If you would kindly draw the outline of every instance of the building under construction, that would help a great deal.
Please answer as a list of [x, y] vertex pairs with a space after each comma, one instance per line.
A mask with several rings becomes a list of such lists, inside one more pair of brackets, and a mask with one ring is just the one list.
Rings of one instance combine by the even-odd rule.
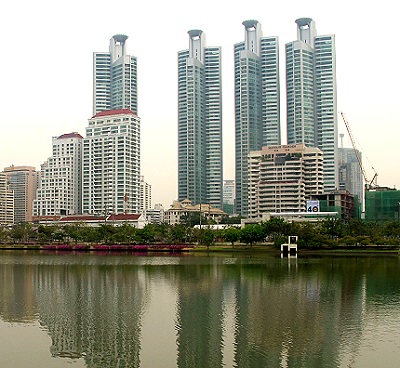
[[365, 190], [365, 220], [373, 222], [398, 221], [400, 222], [400, 191], [394, 188], [382, 187], [372, 187]]

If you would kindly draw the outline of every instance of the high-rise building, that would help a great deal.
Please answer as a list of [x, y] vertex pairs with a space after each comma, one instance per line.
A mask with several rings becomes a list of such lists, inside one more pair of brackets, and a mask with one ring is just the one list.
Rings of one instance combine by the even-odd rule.
[[297, 40], [286, 44], [286, 76], [287, 98], [287, 136], [288, 144], [303, 143], [307, 146], [319, 147], [324, 155], [324, 190], [328, 192], [338, 189], [338, 164], [336, 74], [335, 35], [318, 36], [315, 26], [315, 22], [310, 18], [300, 18], [296, 20], [297, 26]]
[[4, 172], [7, 177], [9, 187], [14, 193], [14, 223], [20, 223], [31, 222], [33, 213], [33, 201], [36, 197], [37, 181], [37, 173], [34, 167], [28, 166], [16, 166], [12, 165], [12, 166], [4, 168]]
[[140, 181], [140, 188], [139, 207], [140, 213], [146, 213], [147, 209], [151, 209], [151, 199], [152, 201], [151, 192], [151, 185], [146, 182], [145, 183], [144, 176], [141, 176]]
[[137, 97], [137, 58], [126, 54], [126, 41], [128, 36], [119, 34], [112, 37], [110, 41], [109, 52], [95, 52], [93, 55], [93, 115], [105, 110], [124, 109], [129, 109], [138, 114]]
[[108, 214], [139, 213], [140, 183], [140, 118], [132, 111], [128, 109], [118, 109], [98, 113], [90, 119], [83, 143], [83, 173], [82, 177], [83, 187], [83, 214]]
[[264, 146], [277, 144], [281, 143], [280, 130], [280, 106], [279, 83], [279, 54], [277, 37], [263, 37], [260, 23], [255, 20], [248, 20], [243, 22], [245, 29], [245, 41], [234, 45], [235, 69], [235, 156], [236, 212], [244, 216], [248, 216], [248, 156], [251, 151], [260, 150]]
[[81, 179], [82, 161], [82, 150], [83, 138], [80, 134], [73, 132], [52, 138], [52, 155], [41, 165], [41, 169], [39, 175], [38, 185], [36, 198], [33, 203], [33, 208], [34, 216], [52, 216], [73, 215], [82, 213], [82, 183]]
[[318, 148], [312, 147], [307, 147], [303, 144], [298, 144], [294, 145], [288, 145], [266, 146], [259, 151], [254, 151], [249, 154], [249, 217], [254, 218], [259, 218], [263, 213], [274, 212], [306, 212], [306, 201], [310, 199], [312, 195], [322, 194], [323, 190], [323, 154]]
[[[357, 158], [355, 151], [351, 148], [345, 148], [341, 147], [338, 149], [339, 161], [339, 190], [346, 190], [353, 195], [357, 195], [359, 203], [363, 205], [364, 196], [364, 192], [363, 177], [360, 165]], [[360, 158], [362, 157], [361, 151], [357, 151]]]
[[222, 158], [222, 103], [221, 80], [221, 47], [206, 47], [205, 34], [200, 30], [189, 30], [189, 49], [178, 52], [178, 197], [180, 201], [188, 199], [195, 204], [208, 203], [214, 207], [222, 208], [222, 177], [223, 173]]
[[13, 191], [9, 187], [7, 176], [5, 173], [0, 172], [0, 225], [14, 225], [14, 195]]

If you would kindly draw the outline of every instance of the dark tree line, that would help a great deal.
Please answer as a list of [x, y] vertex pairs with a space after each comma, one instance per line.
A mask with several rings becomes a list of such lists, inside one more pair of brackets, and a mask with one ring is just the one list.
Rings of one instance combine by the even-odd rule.
[[217, 243], [228, 243], [234, 246], [240, 243], [250, 246], [257, 244], [273, 244], [278, 247], [287, 240], [288, 235], [298, 236], [298, 246], [303, 247], [315, 247], [345, 245], [351, 246], [375, 244], [380, 245], [400, 245], [400, 223], [396, 221], [379, 224], [356, 220], [352, 220], [346, 223], [338, 219], [329, 218], [316, 223], [304, 222], [286, 222], [282, 219], [272, 218], [271, 220], [255, 224], [249, 224], [242, 228], [235, 227], [231, 224], [226, 224], [224, 229], [213, 230], [206, 222], [201, 228], [193, 228], [194, 219], [188, 219], [180, 224], [170, 225], [165, 223], [159, 224], [148, 224], [142, 229], [138, 229], [127, 223], [116, 227], [105, 223], [96, 228], [83, 223], [69, 225], [45, 225], [19, 224], [9, 228], [0, 226], [0, 243], [15, 244], [29, 243], [38, 244], [78, 244], [82, 243], [91, 244], [119, 244], [123, 245], [142, 244], [202, 244], [209, 247]]

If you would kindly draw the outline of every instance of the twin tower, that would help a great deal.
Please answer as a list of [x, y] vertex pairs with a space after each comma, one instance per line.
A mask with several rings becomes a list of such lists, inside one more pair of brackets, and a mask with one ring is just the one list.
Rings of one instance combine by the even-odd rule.
[[[178, 52], [178, 196], [180, 201], [188, 198], [194, 203], [207, 203], [222, 209], [223, 158], [222, 153], [222, 94], [221, 71], [221, 47], [207, 47], [204, 33], [200, 30], [190, 30], [189, 35], [189, 49]], [[302, 143], [309, 147], [318, 147], [323, 153], [324, 191], [329, 192], [338, 188], [336, 73], [334, 35], [317, 36], [314, 20], [307, 18], [296, 19], [297, 29], [297, 40], [285, 44], [286, 64], [286, 100], [287, 144]], [[234, 45], [235, 147], [235, 157], [236, 213], [246, 217], [248, 213], [249, 187], [249, 152], [261, 150], [263, 146], [281, 145], [281, 90], [279, 64], [279, 37], [263, 37], [261, 25], [256, 19], [242, 22], [245, 28], [244, 41]]]

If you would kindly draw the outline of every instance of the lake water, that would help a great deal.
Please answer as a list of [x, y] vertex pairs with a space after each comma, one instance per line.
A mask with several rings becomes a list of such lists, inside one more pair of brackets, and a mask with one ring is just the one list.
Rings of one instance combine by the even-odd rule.
[[38, 252], [0, 251], [0, 368], [90, 367], [95, 368], [136, 367], [162, 368], [271, 367], [398, 367], [400, 360], [400, 261], [398, 257], [336, 257], [284, 259], [256, 254], [250, 256], [237, 254], [209, 255], [170, 254], [166, 255], [42, 253]]

